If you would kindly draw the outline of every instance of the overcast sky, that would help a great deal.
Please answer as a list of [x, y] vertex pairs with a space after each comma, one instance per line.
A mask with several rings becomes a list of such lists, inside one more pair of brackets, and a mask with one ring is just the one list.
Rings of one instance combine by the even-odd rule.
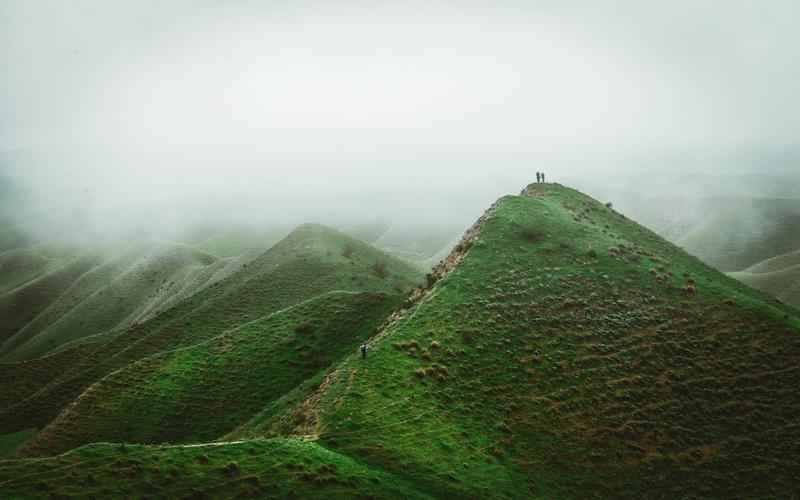
[[0, 149], [3, 170], [54, 189], [88, 188], [105, 206], [202, 194], [276, 197], [289, 194], [367, 190], [403, 196], [441, 186], [476, 188], [480, 202], [532, 180], [539, 164], [555, 178], [627, 169], [724, 170], [767, 168], [788, 171], [796, 167], [796, 131], [800, 129], [800, 31], [800, 2], [789, 0], [560, 1], [490, 2], [236, 1], [4, 0], [0, 5]]

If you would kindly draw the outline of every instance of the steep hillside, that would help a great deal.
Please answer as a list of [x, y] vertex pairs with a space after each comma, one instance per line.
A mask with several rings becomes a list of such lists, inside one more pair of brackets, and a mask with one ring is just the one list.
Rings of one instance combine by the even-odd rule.
[[507, 196], [498, 202], [430, 278], [431, 287], [372, 340], [372, 352], [365, 361], [350, 355], [295, 407], [237, 430], [240, 437], [293, 433], [315, 437], [326, 447], [413, 480], [420, 489], [444, 497], [517, 498], [771, 498], [792, 496], [800, 468], [800, 431], [796, 425], [800, 402], [795, 382], [800, 371], [800, 320], [798, 312], [714, 270], [649, 231], [580, 193], [557, 185], [531, 185], [522, 196]]
[[418, 270], [362, 242], [322, 226], [308, 224], [300, 227], [275, 246], [227, 278], [212, 285], [147, 321], [134, 324], [127, 329], [91, 338], [92, 342], [75, 344], [69, 349], [81, 349], [80, 361], [68, 367], [35, 393], [0, 411], [0, 432], [12, 432], [33, 427], [41, 428], [92, 384], [114, 371], [154, 354], [197, 344], [254, 320], [332, 290], [368, 291], [398, 294], [410, 289], [422, 278]]
[[729, 273], [729, 275], [753, 287], [766, 292], [789, 304], [800, 307], [800, 250], [783, 255], [768, 259], [740, 272]]
[[356, 351], [359, 344], [368, 338], [403, 298], [373, 293], [329, 292], [318, 297], [241, 326], [200, 344], [151, 356], [111, 374], [95, 384], [36, 437], [23, 452], [27, 454], [54, 454], [91, 442], [120, 441], [144, 443], [163, 442], [199, 442], [217, 439], [248, 420], [266, 405], [279, 398], [339, 360], [344, 354]]
[[58, 457], [0, 462], [0, 491], [8, 498], [206, 498], [222, 499], [243, 498], [290, 498], [307, 499], [350, 498], [423, 499], [431, 497], [416, 490], [411, 482], [365, 465], [357, 460], [310, 442], [294, 439], [270, 439], [231, 443], [222, 445], [212, 444], [192, 446], [154, 446], [103, 444], [88, 445]]
[[[370, 303], [372, 294], [323, 293], [330, 290], [401, 289], [415, 272], [365, 244], [318, 226], [303, 226], [246, 268], [148, 321], [93, 343], [70, 345], [90, 352], [71, 372], [0, 415], [0, 431], [7, 435], [47, 422], [65, 402], [83, 395], [23, 449], [30, 454], [46, 454], [95, 439], [116, 439], [122, 432], [137, 440], [188, 440], [217, 438], [217, 442], [194, 446], [89, 445], [52, 458], [0, 461], [0, 491], [11, 497], [104, 496], [206, 497], [265, 496], [287, 497], [584, 498], [793, 498], [800, 475], [800, 394], [795, 387], [800, 370], [800, 312], [719, 272], [599, 202], [563, 186], [535, 184], [494, 204], [399, 309], [395, 310], [370, 339], [371, 350], [365, 360], [352, 348], [373, 328], [346, 324], [358, 317], [372, 325], [391, 304]], [[14, 447], [27, 435], [7, 437]]]
[[[59, 259], [62, 265], [5, 294], [0, 296], [0, 309], [5, 315], [1, 335], [5, 338], [0, 347], [0, 361], [15, 361], [40, 356], [67, 342], [85, 336], [125, 327], [144, 320], [211, 284], [238, 268], [238, 262], [231, 259], [223, 260], [182, 245], [167, 243], [138, 244], [120, 252], [109, 250], [85, 254], [73, 259]], [[24, 263], [16, 260], [5, 263], [4, 274], [25, 268]], [[42, 254], [33, 249], [27, 252], [28, 257]]]

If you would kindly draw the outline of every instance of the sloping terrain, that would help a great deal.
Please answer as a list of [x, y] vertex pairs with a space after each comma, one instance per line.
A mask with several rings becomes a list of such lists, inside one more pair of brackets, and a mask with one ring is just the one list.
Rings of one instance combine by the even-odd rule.
[[687, 231], [673, 239], [676, 243], [714, 267], [727, 272], [742, 270], [764, 260], [790, 252], [800, 248], [800, 201], [795, 199], [747, 198], [706, 199], [697, 209], [708, 216], [694, 219], [698, 222], [688, 227]]
[[[220, 279], [237, 268], [239, 263], [232, 259], [219, 259], [189, 247], [176, 244], [156, 243], [136, 245], [121, 252], [101, 251], [83, 254], [71, 259], [60, 258], [62, 265], [0, 296], [0, 314], [3, 318], [0, 334], [0, 361], [15, 361], [40, 356], [67, 342], [85, 336], [125, 327], [148, 318]], [[13, 275], [26, 268], [31, 258], [42, 253], [33, 250], [19, 255], [27, 255], [27, 260], [13, 259], [4, 262], [3, 272]], [[39, 265], [47, 268], [48, 262]]]
[[208, 287], [145, 322], [135, 323], [127, 329], [93, 337], [90, 343], [77, 343], [57, 355], [68, 356], [67, 350], [80, 349], [80, 361], [69, 366], [36, 392], [0, 411], [0, 432], [12, 432], [32, 427], [41, 428], [51, 421], [69, 403], [79, 396], [89, 386], [112, 372], [157, 353], [195, 345], [254, 320], [332, 290], [368, 291], [402, 294], [420, 281], [420, 271], [362, 242], [322, 226], [308, 224], [300, 227], [272, 248], [228, 277]]
[[800, 430], [796, 424], [800, 401], [795, 385], [800, 369], [800, 338], [798, 312], [712, 269], [647, 230], [582, 194], [562, 187], [532, 185], [523, 195], [502, 198], [431, 277], [432, 287], [372, 340], [373, 350], [365, 362], [351, 355], [294, 409], [236, 431], [241, 436], [293, 433], [316, 436], [325, 446], [410, 478], [422, 489], [443, 497], [544, 498], [771, 498], [792, 496], [800, 468]]
[[193, 446], [155, 446], [100, 444], [85, 446], [66, 454], [50, 458], [9, 461], [0, 461], [0, 490], [6, 498], [206, 498], [222, 499], [243, 498], [295, 498], [299, 499], [358, 498], [387, 498], [422, 499], [431, 497], [416, 490], [411, 482], [367, 466], [356, 459], [339, 454], [315, 443], [294, 439], [268, 439], [218, 445], [212, 444]]
[[143, 443], [164, 442], [198, 442], [215, 440], [251, 418], [268, 403], [284, 395], [338, 360], [346, 353], [355, 352], [360, 344], [368, 338], [403, 298], [373, 293], [329, 292], [318, 297], [252, 322], [195, 346], [154, 355], [112, 373], [92, 386], [36, 437], [23, 451], [27, 454], [63, 452], [83, 444], [102, 441], [119, 441]]
[[[599, 202], [563, 186], [535, 184], [494, 204], [372, 338], [366, 360], [351, 349], [364, 334], [323, 319], [302, 327], [298, 319], [336, 306], [335, 293], [299, 304], [328, 290], [403, 291], [401, 276], [414, 274], [369, 246], [319, 226], [303, 226], [248, 267], [152, 319], [95, 344], [73, 345], [90, 351], [87, 363], [0, 415], [1, 432], [24, 430], [66, 393], [84, 394], [26, 448], [28, 453], [45, 454], [103, 436], [116, 437], [122, 411], [133, 411], [143, 427], [127, 429], [134, 438], [153, 439], [162, 416], [169, 433], [185, 425], [175, 439], [203, 439], [231, 427], [217, 442], [196, 446], [89, 445], [57, 457], [0, 462], [0, 491], [12, 497], [92, 496], [223, 497], [237, 496], [503, 498], [792, 498], [800, 475], [800, 395], [795, 388], [800, 370], [800, 312], [719, 272]], [[261, 402], [243, 398], [230, 423], [204, 413], [201, 392], [216, 390], [246, 395], [236, 381], [251, 370]], [[271, 364], [256, 375], [262, 356], [314, 366], [276, 390], [267, 374], [284, 372]], [[311, 360], [347, 332], [351, 335], [325, 371]], [[186, 402], [199, 418], [169, 415], [170, 397]], [[222, 400], [228, 410], [233, 401], [219, 391], [206, 406]], [[154, 418], [137, 407], [152, 400]], [[328, 332], [334, 336], [302, 337], [302, 332]]]
[[729, 275], [753, 287], [768, 293], [787, 303], [800, 308], [800, 251], [796, 251], [766, 260], [743, 271], [730, 273]]

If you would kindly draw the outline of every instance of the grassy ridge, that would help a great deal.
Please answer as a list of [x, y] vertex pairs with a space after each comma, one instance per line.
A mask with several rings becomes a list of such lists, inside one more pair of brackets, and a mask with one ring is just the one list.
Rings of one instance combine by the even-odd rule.
[[729, 275], [753, 287], [766, 292], [795, 307], [800, 307], [800, 250], [771, 258], [752, 266], [744, 271], [729, 273]]
[[0, 429], [7, 433], [33, 426], [43, 427], [93, 383], [114, 371], [159, 352], [190, 346], [207, 340], [243, 324], [331, 290], [371, 291], [395, 294], [411, 288], [421, 278], [418, 270], [364, 243], [322, 226], [308, 224], [300, 227], [279, 243], [236, 273], [196, 294], [150, 320], [83, 346], [82, 359], [38, 392], [0, 412]]
[[[80, 337], [127, 326], [156, 312], [172, 299], [183, 294], [182, 287], [195, 291], [206, 285], [214, 274], [227, 264], [207, 256], [197, 255], [193, 250], [173, 245], [158, 245], [154, 247], [138, 248], [103, 262], [81, 276], [44, 311], [4, 343], [3, 350], [7, 361], [26, 359], [41, 355], [65, 343]], [[194, 279], [200, 273], [204, 279]]]
[[303, 416], [277, 415], [263, 428], [316, 435], [328, 446], [399, 474], [409, 473], [418, 485], [443, 496], [510, 498], [604, 498], [781, 497], [793, 491], [800, 466], [800, 436], [793, 423], [800, 408], [800, 397], [794, 388], [800, 369], [800, 338], [798, 312], [713, 270], [652, 233], [576, 191], [553, 185], [531, 186], [525, 196], [503, 197], [487, 218], [476, 237], [462, 244], [464, 259], [378, 339], [366, 363], [351, 355], [299, 407]]
[[101, 441], [119, 441], [145, 443], [162, 442], [198, 442], [215, 440], [248, 420], [268, 403], [282, 396], [340, 359], [344, 354], [356, 351], [358, 345], [369, 337], [403, 297], [371, 293], [332, 292], [247, 324], [198, 345], [151, 356], [111, 374], [94, 385], [23, 449], [26, 454], [50, 454], [62, 452], [83, 444]]
[[51, 458], [10, 461], [0, 461], [0, 490], [6, 498], [240, 498], [398, 498], [421, 499], [430, 497], [416, 490], [411, 483], [310, 442], [294, 439], [269, 439], [219, 445], [207, 445], [188, 447], [97, 444], [82, 447], [66, 454]]

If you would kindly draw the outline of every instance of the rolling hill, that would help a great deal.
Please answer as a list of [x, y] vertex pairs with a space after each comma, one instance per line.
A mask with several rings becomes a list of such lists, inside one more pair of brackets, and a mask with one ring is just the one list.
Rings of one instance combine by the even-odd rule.
[[111, 249], [79, 253], [73, 256], [67, 251], [50, 258], [39, 246], [0, 254], [4, 282], [23, 281], [20, 285], [0, 295], [0, 361], [17, 361], [41, 356], [70, 341], [86, 336], [124, 328], [147, 319], [229, 274], [242, 265], [238, 259], [220, 259], [185, 245], [169, 243], [147, 243], [129, 246], [121, 251]]
[[800, 307], [800, 251], [795, 251], [763, 261], [743, 271], [730, 273], [729, 275], [753, 287], [771, 294], [781, 300], [796, 307]]
[[27, 454], [62, 452], [92, 442], [124, 441], [141, 443], [213, 441], [245, 423], [267, 404], [285, 395], [307, 380], [315, 377], [344, 355], [357, 350], [358, 345], [368, 338], [403, 298], [399, 294], [391, 297], [384, 294], [344, 292], [328, 293], [246, 324], [200, 344], [153, 355], [110, 374], [93, 385], [48, 426], [22, 451]]
[[[421, 272], [406, 263], [390, 257], [365, 243], [323, 226], [308, 224], [300, 227], [256, 259], [241, 266], [239, 270], [146, 321], [135, 323], [128, 328], [74, 342], [62, 350], [35, 363], [0, 364], [0, 372], [13, 373], [15, 369], [36, 371], [34, 382], [19, 384], [12, 379], [0, 380], [0, 392], [13, 394], [15, 403], [0, 410], [0, 433], [14, 432], [30, 428], [42, 428], [91, 385], [111, 373], [152, 355], [198, 344], [260, 318], [333, 290], [382, 292], [394, 295], [409, 291], [421, 278]], [[78, 360], [63, 367], [57, 361], [63, 358]]]
[[[520, 194], [499, 199], [369, 340], [372, 349], [365, 360], [351, 349], [364, 332], [349, 337], [323, 373], [322, 363], [273, 392], [270, 380], [253, 387], [260, 404], [244, 399], [231, 422], [207, 413], [219, 401], [230, 407], [227, 394], [216, 394], [204, 404], [191, 388], [220, 385], [237, 395], [264, 355], [301, 363], [314, 358], [301, 349], [288, 358], [299, 318], [359, 295], [322, 294], [364, 276], [344, 273], [350, 266], [380, 274], [374, 249], [315, 226], [304, 226], [250, 265], [251, 273], [236, 274], [125, 333], [124, 350], [106, 351], [122, 334], [95, 347], [81, 343], [72, 348], [95, 349], [89, 360], [104, 367], [83, 379], [79, 370], [0, 415], [0, 429], [19, 432], [64, 391], [80, 397], [41, 434], [22, 448], [24, 454], [47, 455], [98, 437], [116, 438], [124, 410], [143, 418], [140, 440], [157, 438], [159, 419], [172, 411], [171, 396], [198, 412], [198, 421], [171, 415], [165, 422], [184, 422], [178, 440], [206, 439], [235, 424], [235, 428], [212, 443], [182, 446], [88, 445], [59, 456], [0, 462], [0, 490], [19, 497], [148, 495], [232, 498], [236, 496], [502, 498], [785, 498], [794, 496], [800, 468], [800, 397], [795, 386], [800, 367], [800, 312], [721, 273], [597, 201], [564, 186], [532, 184]], [[283, 278], [268, 271], [292, 266], [292, 284], [304, 284], [302, 296], [323, 302], [307, 310], [279, 294], [265, 304], [256, 300]], [[311, 353], [350, 330], [320, 320], [320, 339], [304, 339]], [[333, 260], [329, 287], [308, 287]], [[376, 291], [392, 294], [393, 282], [382, 279]], [[153, 400], [153, 421], [138, 407]], [[271, 308], [277, 299], [290, 304]]]

